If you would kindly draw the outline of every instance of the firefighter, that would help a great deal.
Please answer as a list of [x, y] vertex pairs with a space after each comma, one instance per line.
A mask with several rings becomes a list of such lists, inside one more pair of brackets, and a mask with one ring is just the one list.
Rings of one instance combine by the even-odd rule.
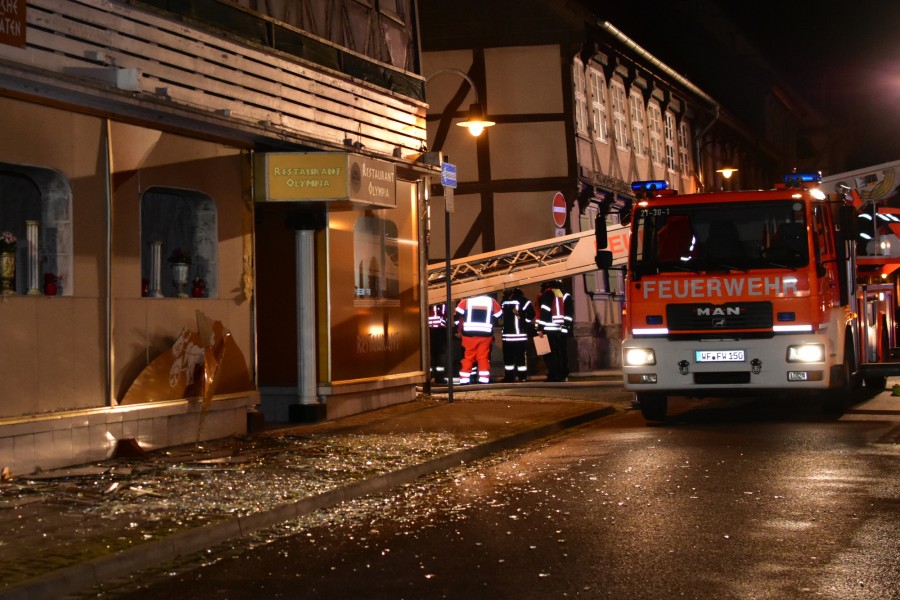
[[526, 351], [528, 340], [533, 330], [535, 311], [533, 306], [518, 287], [504, 292], [503, 300], [501, 306], [503, 312], [502, 317], [501, 337], [504, 363], [504, 382], [525, 381], [527, 377]]
[[446, 372], [447, 334], [446, 304], [442, 303], [429, 306], [428, 321], [429, 335], [431, 358], [431, 376], [436, 384], [443, 385], [447, 383]]
[[559, 382], [566, 381], [569, 375], [567, 345], [567, 339], [572, 331], [574, 314], [573, 301], [571, 295], [563, 291], [561, 282], [557, 280], [542, 282], [538, 305], [538, 317], [536, 323], [537, 336], [547, 336], [550, 347], [550, 353], [544, 355], [544, 359], [547, 369], [547, 381]]
[[482, 295], [464, 299], [457, 305], [456, 312], [459, 333], [461, 337], [464, 354], [460, 365], [460, 385], [470, 384], [473, 365], [477, 365], [478, 373], [478, 383], [490, 383], [490, 354], [493, 341], [493, 329], [494, 323], [502, 314], [502, 310], [499, 304], [492, 296]]

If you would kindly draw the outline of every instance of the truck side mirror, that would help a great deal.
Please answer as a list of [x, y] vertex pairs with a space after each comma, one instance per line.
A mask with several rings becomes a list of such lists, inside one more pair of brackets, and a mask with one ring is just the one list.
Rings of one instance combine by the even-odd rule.
[[607, 250], [598, 250], [595, 257], [595, 262], [599, 270], [608, 268], [612, 266], [613, 259], [613, 255], [611, 251]]
[[606, 224], [606, 218], [602, 215], [598, 214], [595, 218], [594, 226], [595, 228], [595, 235], [596, 247], [598, 251], [607, 247], [608, 243], [608, 234]]

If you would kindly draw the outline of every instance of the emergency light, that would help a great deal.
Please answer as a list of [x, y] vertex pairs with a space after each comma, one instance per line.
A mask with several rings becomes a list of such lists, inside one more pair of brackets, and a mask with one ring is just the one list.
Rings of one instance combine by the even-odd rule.
[[633, 181], [631, 184], [631, 190], [636, 193], [641, 192], [649, 192], [669, 189], [668, 188], [668, 183], [664, 180], [649, 180], [645, 181]]
[[816, 172], [814, 173], [792, 173], [785, 175], [784, 180], [785, 185], [790, 188], [797, 188], [802, 187], [802, 184], [807, 183], [820, 183], [822, 178], [821, 172]]

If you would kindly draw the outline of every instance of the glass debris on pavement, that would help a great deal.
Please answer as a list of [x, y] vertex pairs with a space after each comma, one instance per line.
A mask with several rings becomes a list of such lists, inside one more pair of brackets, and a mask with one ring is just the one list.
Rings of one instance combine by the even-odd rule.
[[61, 568], [162, 537], [187, 526], [201, 526], [235, 516], [243, 516], [333, 489], [342, 483], [376, 476], [474, 445], [485, 437], [477, 432], [464, 436], [442, 433], [344, 434], [321, 434], [236, 437], [147, 453], [140, 458], [112, 459], [97, 464], [20, 476], [11, 475], [0, 484], [0, 521], [6, 533], [0, 543], [0, 568], [4, 574], [4, 585], [11, 585], [50, 570]]

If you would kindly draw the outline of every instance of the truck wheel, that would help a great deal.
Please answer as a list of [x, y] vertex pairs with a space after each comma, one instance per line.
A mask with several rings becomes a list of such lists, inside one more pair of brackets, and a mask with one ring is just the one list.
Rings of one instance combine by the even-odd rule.
[[858, 390], [862, 387], [864, 382], [861, 370], [855, 357], [854, 342], [851, 332], [848, 330], [845, 340], [844, 362], [849, 365], [850, 390]]
[[649, 421], [661, 421], [665, 419], [667, 411], [667, 397], [666, 393], [652, 392], [635, 393], [636, 400], [645, 419]]
[[843, 414], [844, 408], [848, 403], [854, 387], [853, 372], [853, 354], [852, 338], [848, 336], [845, 341], [845, 353], [843, 363], [835, 367], [832, 374], [839, 383], [823, 391], [821, 409], [826, 416], [839, 416]]

